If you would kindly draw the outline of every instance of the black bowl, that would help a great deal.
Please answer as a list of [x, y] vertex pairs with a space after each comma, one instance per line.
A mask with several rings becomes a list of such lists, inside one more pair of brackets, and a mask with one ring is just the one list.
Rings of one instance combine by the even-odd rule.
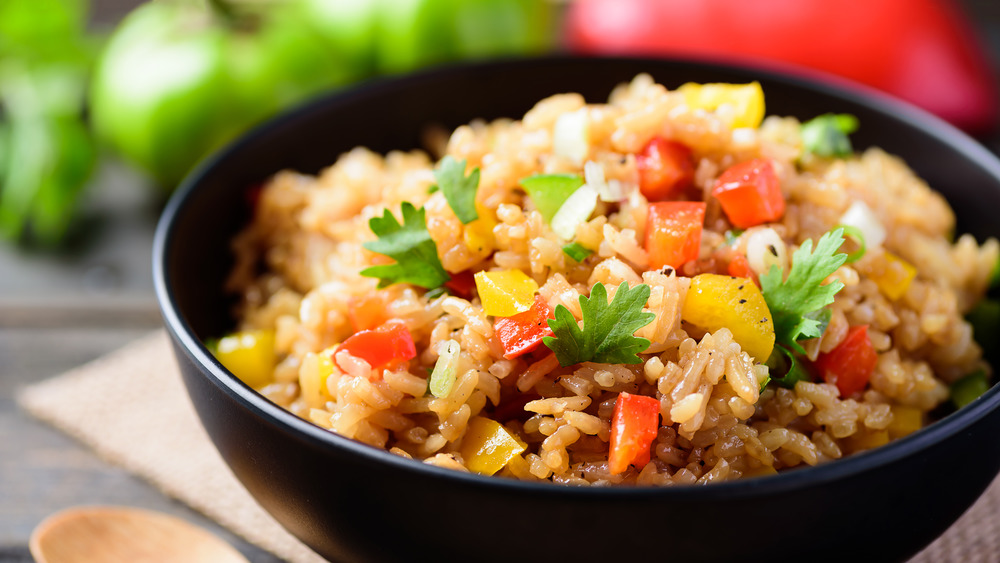
[[540, 98], [559, 92], [581, 92], [592, 102], [605, 101], [613, 86], [645, 71], [670, 88], [685, 82], [762, 82], [769, 113], [809, 118], [828, 111], [856, 114], [862, 127], [853, 137], [857, 148], [876, 145], [901, 156], [952, 203], [960, 220], [959, 229], [981, 238], [1000, 234], [995, 214], [1000, 207], [1000, 162], [970, 138], [927, 114], [878, 95], [756, 69], [664, 60], [547, 58], [455, 67], [369, 84], [324, 98], [268, 123], [231, 146], [190, 176], [166, 209], [156, 235], [154, 265], [157, 294], [189, 394], [204, 425], [223, 458], [258, 502], [292, 533], [323, 556], [335, 560], [635, 560], [646, 557], [684, 561], [717, 560], [892, 560], [910, 557], [937, 537], [975, 501], [1000, 469], [1000, 389], [994, 388], [969, 406], [895, 443], [835, 462], [769, 477], [697, 487], [647, 488], [576, 488], [463, 474], [407, 460], [335, 435], [290, 414], [245, 386], [218, 363], [202, 343], [234, 326], [223, 281], [232, 263], [228, 242], [248, 219], [247, 189], [284, 167], [313, 173], [358, 144], [380, 152], [418, 147], [424, 126], [434, 123], [450, 128], [477, 118], [520, 117]]

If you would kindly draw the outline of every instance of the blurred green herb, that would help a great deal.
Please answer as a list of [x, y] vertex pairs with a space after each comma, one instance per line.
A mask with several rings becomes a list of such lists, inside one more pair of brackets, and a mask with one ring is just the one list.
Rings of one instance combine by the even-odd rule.
[[[55, 244], [65, 238], [80, 196], [95, 165], [98, 141], [170, 192], [195, 164], [255, 124], [309, 98], [375, 74], [410, 71], [431, 63], [460, 59], [539, 52], [550, 47], [555, 11], [551, 3], [532, 0], [364, 0], [162, 0], [138, 2], [105, 40], [88, 31], [89, 0], [0, 0], [0, 238]], [[456, 177], [460, 189], [444, 191], [464, 222], [475, 216], [475, 205], [469, 205], [469, 179]]]
[[859, 125], [858, 119], [854, 116], [849, 114], [823, 114], [801, 125], [801, 137], [805, 150], [820, 157], [847, 157], [853, 153], [853, 148], [848, 135], [856, 131]]
[[972, 402], [988, 390], [990, 386], [990, 378], [985, 369], [979, 369], [954, 382], [950, 387], [950, 397], [952, 402], [956, 408], [961, 408]]
[[96, 39], [85, 32], [89, 4], [82, 0], [4, 0], [0, 5], [0, 156], [0, 235], [7, 239], [26, 241], [52, 246], [61, 242], [71, 224], [77, 201], [93, 169], [97, 150], [84, 116], [86, 84], [97, 45]]

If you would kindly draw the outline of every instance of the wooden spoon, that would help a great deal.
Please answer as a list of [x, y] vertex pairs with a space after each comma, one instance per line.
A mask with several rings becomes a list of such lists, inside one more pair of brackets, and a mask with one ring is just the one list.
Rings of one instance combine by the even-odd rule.
[[30, 551], [38, 563], [87, 563], [179, 562], [248, 563], [246, 558], [231, 546], [207, 531], [174, 517], [151, 511], [132, 508], [95, 506], [66, 509], [47, 518], [36, 527], [30, 538]]

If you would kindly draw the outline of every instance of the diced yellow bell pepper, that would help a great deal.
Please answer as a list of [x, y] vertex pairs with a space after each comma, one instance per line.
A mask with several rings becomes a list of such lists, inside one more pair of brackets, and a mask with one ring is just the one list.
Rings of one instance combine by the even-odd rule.
[[869, 276], [877, 285], [882, 293], [892, 300], [897, 300], [905, 294], [917, 272], [915, 267], [903, 259], [888, 251], [885, 251], [886, 267], [881, 271]]
[[734, 128], [758, 128], [765, 115], [764, 94], [759, 82], [755, 81], [748, 84], [711, 83], [707, 84], [686, 83], [677, 90], [682, 93], [689, 108], [713, 111], [724, 104], [731, 105], [736, 112], [733, 121], [730, 125]]
[[889, 432], [886, 430], [868, 430], [870, 431], [859, 430], [856, 434], [852, 435], [848, 440], [852, 452], [868, 450], [876, 448], [886, 444], [890, 441]]
[[465, 462], [466, 466], [470, 471], [486, 475], [493, 475], [525, 450], [525, 445], [499, 423], [493, 420], [478, 416], [469, 420], [468, 427], [459, 450]]
[[302, 367], [299, 371], [299, 384], [301, 396], [309, 407], [316, 408], [321, 407], [332, 398], [325, 383], [334, 370], [332, 355], [334, 351], [334, 346], [317, 354], [307, 355], [303, 362]]
[[498, 224], [493, 211], [483, 206], [477, 202], [476, 206], [479, 218], [464, 226], [463, 235], [464, 243], [473, 255], [479, 256], [485, 258], [493, 252], [495, 244], [495, 239], [493, 233], [493, 228]]
[[773, 321], [765, 300], [758, 287], [750, 279], [713, 274], [700, 274], [693, 278], [682, 308], [682, 320], [712, 332], [724, 327], [731, 331], [736, 342], [758, 362], [765, 362], [772, 352], [775, 340]]
[[919, 409], [915, 407], [900, 405], [894, 405], [891, 407], [893, 419], [887, 428], [889, 435], [892, 439], [898, 439], [910, 434], [921, 428], [923, 424], [923, 412]]
[[220, 339], [216, 351], [216, 358], [231, 372], [248, 385], [254, 388], [260, 388], [272, 382], [277, 359], [275, 351], [275, 336], [273, 330], [256, 330], [233, 333]]
[[499, 317], [509, 317], [529, 310], [534, 302], [534, 295], [539, 287], [537, 283], [521, 270], [511, 270], [488, 272], [483, 271], [476, 273], [474, 277], [476, 285], [483, 308], [487, 315]]

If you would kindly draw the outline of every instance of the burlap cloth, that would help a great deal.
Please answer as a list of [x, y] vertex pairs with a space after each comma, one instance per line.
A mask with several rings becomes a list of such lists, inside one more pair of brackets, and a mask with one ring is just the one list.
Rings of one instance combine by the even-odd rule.
[[[293, 563], [322, 561], [319, 557], [290, 535], [260, 508], [232, 474], [212, 445], [196, 417], [182, 384], [166, 333], [158, 331], [98, 360], [28, 388], [19, 397], [20, 404], [29, 412], [82, 441], [109, 462], [120, 466], [146, 479], [167, 494], [180, 500], [255, 544]], [[1000, 561], [1000, 482], [999, 478], [968, 512], [942, 536], [911, 561], [922, 563], [989, 561]], [[148, 440], [149, 435], [158, 435], [158, 440]], [[142, 385], [136, 384], [137, 375], [141, 377]]]

